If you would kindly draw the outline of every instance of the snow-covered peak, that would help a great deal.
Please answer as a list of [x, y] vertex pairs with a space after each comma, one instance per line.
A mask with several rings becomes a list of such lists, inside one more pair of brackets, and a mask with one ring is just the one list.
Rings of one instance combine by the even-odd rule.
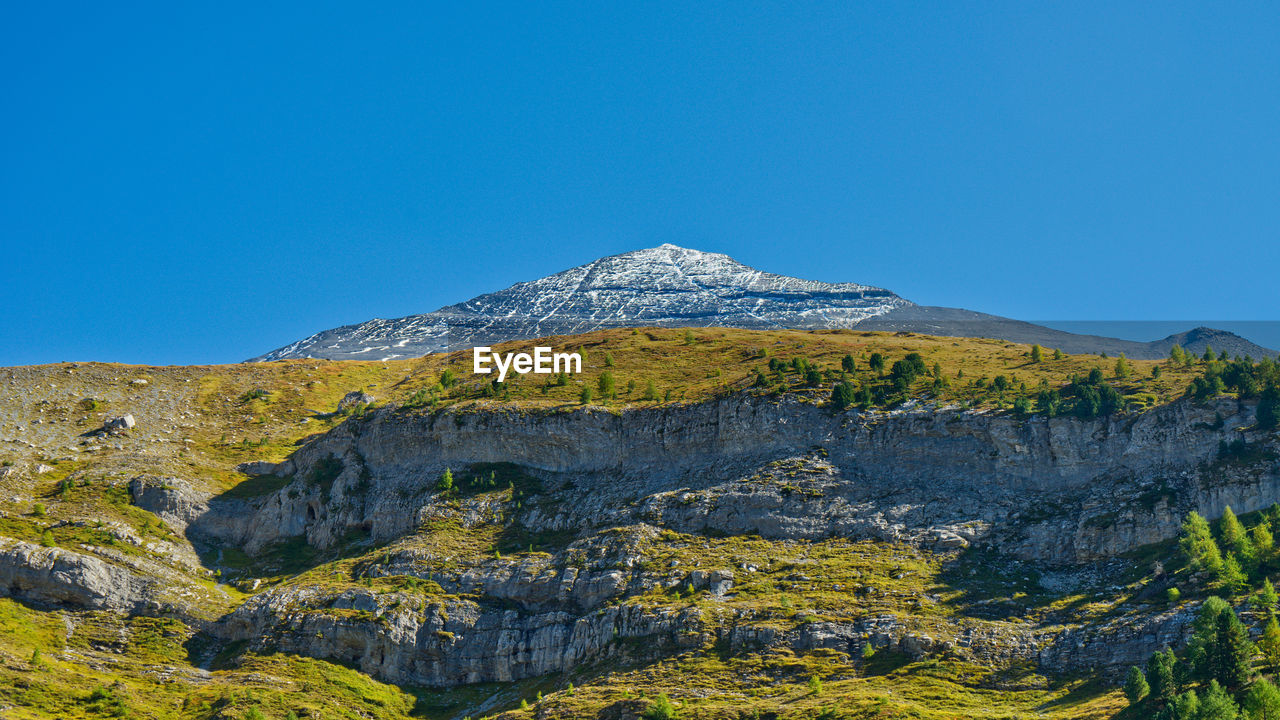
[[258, 358], [266, 360], [294, 357], [363, 358], [398, 357], [547, 335], [577, 333], [607, 327], [644, 326], [713, 326], [755, 328], [850, 328], [865, 319], [911, 303], [886, 290], [854, 283], [829, 283], [799, 279], [753, 269], [724, 254], [705, 252], [666, 243], [659, 246], [610, 256], [536, 280], [525, 282], [426, 314], [391, 320], [375, 320], [320, 333]]

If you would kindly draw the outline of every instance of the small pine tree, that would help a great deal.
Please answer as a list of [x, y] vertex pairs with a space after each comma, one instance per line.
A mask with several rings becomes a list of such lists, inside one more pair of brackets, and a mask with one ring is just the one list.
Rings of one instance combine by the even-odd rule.
[[823, 690], [823, 684], [821, 680], [818, 676], [814, 675], [809, 677], [808, 686], [809, 690], [812, 695], [817, 696], [821, 695]]
[[606, 352], [604, 360], [605, 367], [614, 367], [614, 360], [612, 354], [608, 352]]
[[1280, 690], [1266, 678], [1262, 678], [1251, 685], [1241, 704], [1247, 718], [1251, 720], [1280, 720]]
[[647, 401], [652, 401], [656, 400], [658, 396], [655, 385], [652, 380], [647, 380], [643, 396], [643, 399]]
[[29, 663], [33, 668], [40, 668], [43, 662], [40, 648], [34, 648]]
[[848, 382], [839, 382], [833, 389], [831, 401], [832, 407], [836, 410], [843, 410], [856, 402], [856, 391], [853, 385]]
[[1184, 363], [1186, 358], [1186, 354], [1183, 348], [1179, 344], [1175, 344], [1170, 348], [1169, 359], [1174, 365], [1180, 365]]
[[1249, 529], [1249, 543], [1253, 548], [1253, 556], [1255, 561], [1264, 562], [1270, 560], [1276, 549], [1276, 539], [1271, 533], [1271, 528], [1265, 520]]
[[589, 386], [584, 386], [580, 393], [580, 403], [585, 405], [591, 402], [593, 395], [592, 388]]
[[1115, 377], [1123, 379], [1129, 377], [1131, 373], [1131, 368], [1123, 353], [1117, 359], [1114, 368]]
[[1064, 355], [1060, 349], [1054, 349], [1053, 354], [1053, 358], [1055, 361], [1063, 359]]
[[1233, 610], [1229, 608], [1224, 612], [1219, 614], [1216, 620], [1213, 649], [1209, 657], [1212, 679], [1224, 686], [1233, 689], [1242, 688], [1249, 682], [1253, 675], [1250, 661], [1255, 651], [1249, 639], [1248, 632]]
[[1222, 549], [1244, 555], [1251, 546], [1246, 531], [1229, 505], [1224, 510], [1219, 523]]
[[842, 370], [847, 373], [851, 373], [855, 371], [856, 367], [855, 360], [851, 354], [846, 354], [841, 361]]
[[1148, 660], [1144, 679], [1147, 683], [1149, 696], [1160, 702], [1168, 702], [1176, 695], [1177, 685], [1175, 678], [1175, 668], [1177, 664], [1177, 660], [1172, 650], [1154, 652]]
[[677, 709], [665, 693], [659, 694], [655, 700], [651, 702], [642, 715], [643, 720], [674, 720], [678, 717], [678, 713]]
[[1030, 354], [1031, 363], [1040, 363], [1043, 359], [1043, 350], [1041, 346], [1037, 344], [1034, 344], [1031, 349]]
[[1130, 705], [1135, 705], [1142, 701], [1147, 695], [1150, 688], [1142, 670], [1138, 666], [1134, 666], [1129, 669], [1124, 686], [1124, 693]]
[[1213, 680], [1204, 694], [1200, 699], [1199, 707], [1195, 715], [1195, 720], [1236, 720], [1239, 716], [1239, 708], [1231, 696], [1217, 681]]
[[878, 352], [871, 355], [868, 361], [869, 366], [872, 371], [879, 373], [883, 372], [885, 365], [885, 358]]
[[442, 493], [448, 493], [452, 491], [454, 487], [454, 478], [450, 468], [446, 468], [437, 482], [437, 490]]
[[1236, 555], [1229, 553], [1220, 566], [1215, 578], [1217, 587], [1232, 595], [1238, 593], [1247, 584], [1247, 578]]
[[597, 384], [600, 396], [602, 400], [612, 398], [615, 393], [615, 383], [614, 378], [611, 372], [605, 371], [598, 377]]
[[1222, 561], [1220, 550], [1212, 535], [1207, 521], [1195, 511], [1190, 511], [1183, 523], [1179, 543], [1181, 550], [1193, 572], [1207, 571], [1213, 573], [1217, 571]]
[[1199, 716], [1200, 704], [1198, 696], [1192, 688], [1173, 698], [1167, 706], [1167, 716], [1173, 720], [1198, 720]]
[[1256, 412], [1257, 424], [1260, 429], [1273, 429], [1280, 425], [1280, 389], [1272, 383], [1264, 389], [1260, 396]]
[[1257, 645], [1267, 664], [1273, 671], [1280, 670], [1280, 626], [1274, 614], [1271, 614], [1265, 624]]

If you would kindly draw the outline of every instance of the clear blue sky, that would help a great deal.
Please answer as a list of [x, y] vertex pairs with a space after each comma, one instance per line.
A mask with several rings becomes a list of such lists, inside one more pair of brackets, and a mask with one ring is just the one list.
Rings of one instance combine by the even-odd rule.
[[0, 12], [0, 238], [0, 364], [97, 359], [161, 364], [238, 361], [335, 325], [422, 312], [610, 254], [667, 242], [726, 253], [762, 269], [808, 278], [882, 285], [920, 303], [958, 306], [1027, 319], [1280, 319], [1280, 13], [1269, 3], [967, 3], [697, 4], [659, 9], [648, 3], [512, 3], [462, 10], [471, 3], [7, 4]]

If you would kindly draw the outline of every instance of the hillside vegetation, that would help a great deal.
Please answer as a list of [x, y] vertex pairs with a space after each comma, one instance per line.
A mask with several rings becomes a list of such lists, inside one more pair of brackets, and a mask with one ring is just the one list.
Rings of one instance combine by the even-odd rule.
[[[1275, 405], [1276, 364], [1178, 356], [1162, 362], [1068, 354], [999, 341], [846, 331], [766, 331], [639, 328], [498, 345], [496, 352], [519, 352], [540, 344], [584, 354], [583, 374], [510, 376], [504, 384], [471, 373], [470, 351], [383, 362], [300, 360], [220, 366], [154, 367], [78, 362], [0, 370], [0, 536], [48, 551], [89, 554], [116, 568], [146, 569], [170, 588], [171, 605], [137, 615], [0, 599], [0, 709], [6, 717], [263, 718], [460, 718], [465, 714], [529, 718], [852, 717], [1109, 717], [1126, 707], [1121, 691], [1099, 676], [1044, 676], [1028, 662], [998, 665], [962, 652], [915, 659], [865, 637], [858, 653], [830, 650], [738, 652], [716, 639], [654, 662], [621, 639], [611, 659], [566, 675], [440, 690], [389, 685], [340, 664], [247, 645], [216, 644], [199, 628], [268, 589], [370, 593], [390, 603], [494, 602], [412, 577], [377, 570], [404, 556], [435, 571], [580, 562], [568, 535], [523, 533], [503, 516], [541, 500], [537, 483], [504, 466], [462, 468], [434, 488], [437, 517], [406, 537], [382, 545], [362, 537], [321, 551], [300, 541], [251, 556], [232, 547], [202, 547], [131, 501], [128, 481], [139, 475], [179, 477], [224, 498], [252, 501], [284, 487], [284, 478], [240, 472], [241, 462], [285, 460], [304, 441], [379, 407], [410, 414], [492, 408], [571, 413], [586, 405], [615, 411], [705, 402], [739, 393], [804, 402], [838, 412], [947, 406], [988, 413], [1124, 417], [1189, 396], [1197, 402], [1228, 394]], [[1000, 635], [1093, 623], [1259, 586], [1272, 564], [1245, 561], [1245, 579], [1222, 578], [1222, 564], [1203, 572], [1172, 541], [1138, 550], [1072, 589], [1046, 590], [1037, 568], [969, 552], [843, 538], [803, 541], [619, 529], [616, 536], [586, 541], [625, 544], [655, 576], [673, 567], [739, 568], [731, 604], [692, 584], [660, 585], [625, 602], [659, 612], [690, 612], [780, 632], [877, 616], [891, 617], [943, 645], [966, 631]], [[1146, 565], [1158, 558], [1176, 575], [1186, 597], [1165, 597]], [[804, 494], [808, 459], [775, 469], [793, 491]], [[94, 434], [105, 420], [132, 414], [138, 426], [117, 435]], [[1221, 462], [1246, 466], [1261, 449], [1224, 446]], [[501, 508], [492, 522], [464, 520], [476, 508]], [[355, 390], [373, 397], [372, 405], [338, 403]], [[347, 619], [378, 622], [354, 609], [326, 609]]]

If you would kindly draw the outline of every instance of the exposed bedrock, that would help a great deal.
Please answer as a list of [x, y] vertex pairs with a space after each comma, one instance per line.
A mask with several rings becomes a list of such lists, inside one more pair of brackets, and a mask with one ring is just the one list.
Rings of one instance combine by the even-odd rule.
[[[230, 523], [217, 498], [191, 528], [255, 550], [274, 540], [305, 534], [311, 544], [326, 547], [356, 529], [386, 541], [413, 530], [431, 513], [436, 481], [446, 466], [461, 474], [473, 463], [514, 462], [542, 479], [544, 501], [515, 510], [515, 520], [533, 530], [587, 530], [640, 522], [693, 532], [756, 533], [772, 538], [873, 537], [960, 547], [972, 542], [995, 543], [1002, 551], [1049, 563], [1086, 562], [1174, 536], [1181, 518], [1192, 508], [1214, 518], [1229, 504], [1239, 513], [1259, 509], [1280, 499], [1274, 435], [1245, 430], [1254, 424], [1253, 405], [1225, 399], [1204, 406], [1182, 401], [1134, 415], [1088, 420], [916, 407], [892, 412], [834, 412], [802, 402], [740, 395], [695, 405], [621, 410], [522, 411], [492, 405], [422, 414], [387, 409], [348, 422], [300, 448], [277, 472], [293, 478], [284, 488], [254, 501], [247, 521]], [[1247, 462], [1219, 459], [1220, 443], [1244, 438], [1255, 450]]]

